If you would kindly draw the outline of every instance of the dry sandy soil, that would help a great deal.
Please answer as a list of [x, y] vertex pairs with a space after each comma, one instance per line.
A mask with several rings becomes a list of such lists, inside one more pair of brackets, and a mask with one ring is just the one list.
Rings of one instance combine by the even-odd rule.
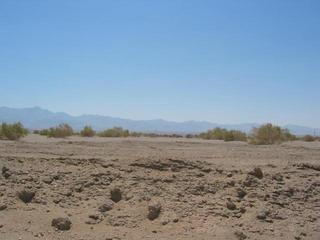
[[[30, 135], [18, 142], [0, 141], [0, 229], [0, 240], [57, 239], [92, 240], [131, 239], [292, 239], [320, 239], [320, 142], [308, 143], [296, 142], [273, 146], [255, 146], [237, 142], [229, 143], [188, 139], [150, 138], [127, 138], [123, 139], [74, 137], [67, 139], [49, 139], [35, 135]], [[52, 222], [54, 218], [67, 218], [56, 220]]]

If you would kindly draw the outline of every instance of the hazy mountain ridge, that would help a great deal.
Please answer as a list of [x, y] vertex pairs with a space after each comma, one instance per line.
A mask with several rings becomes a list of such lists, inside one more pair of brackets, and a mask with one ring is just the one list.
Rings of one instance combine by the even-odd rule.
[[[0, 107], [0, 122], [5, 122], [10, 123], [19, 121], [25, 125], [28, 129], [37, 129], [48, 128], [63, 123], [69, 123], [74, 129], [78, 130], [82, 128], [86, 125], [90, 125], [97, 130], [102, 130], [116, 126], [120, 126], [133, 131], [152, 132], [175, 133], [199, 133], [216, 127], [220, 127], [228, 129], [235, 129], [248, 132], [254, 127], [260, 126], [256, 123], [230, 124], [220, 124], [203, 121], [190, 121], [180, 122], [168, 121], [160, 119], [152, 120], [135, 120], [113, 117], [97, 115], [91, 115], [87, 114], [78, 116], [72, 116], [66, 113], [61, 112], [55, 113], [48, 110], [37, 107], [29, 108], [18, 108]], [[320, 133], [320, 129], [316, 129], [297, 125], [286, 125], [284, 127], [289, 129], [292, 133], [300, 135], [309, 134]]]

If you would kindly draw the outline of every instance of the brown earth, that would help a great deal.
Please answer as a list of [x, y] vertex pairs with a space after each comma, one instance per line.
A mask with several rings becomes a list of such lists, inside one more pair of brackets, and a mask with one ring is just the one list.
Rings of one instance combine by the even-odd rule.
[[188, 139], [154, 138], [127, 138], [123, 139], [74, 137], [67, 139], [49, 139], [35, 135], [30, 135], [18, 142], [0, 141], [0, 166], [2, 170], [0, 178], [0, 240], [54, 239], [95, 240], [120, 239], [263, 239], [320, 239], [320, 142], [307, 143], [295, 142], [272, 146], [255, 146], [237, 142], [229, 143]]

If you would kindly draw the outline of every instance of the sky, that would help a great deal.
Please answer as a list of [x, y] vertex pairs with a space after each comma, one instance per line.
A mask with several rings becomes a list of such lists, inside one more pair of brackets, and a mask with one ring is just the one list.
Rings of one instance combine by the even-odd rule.
[[316, 0], [173, 0], [152, 1], [148, 0], [27, 0], [0, 0], [0, 106], [17, 107], [28, 107], [39, 106], [53, 111], [66, 112], [75, 115], [84, 114], [96, 114], [135, 119], [162, 119], [178, 121], [203, 120], [219, 123], [271, 122], [277, 124], [297, 124], [320, 128], [320, 1]]

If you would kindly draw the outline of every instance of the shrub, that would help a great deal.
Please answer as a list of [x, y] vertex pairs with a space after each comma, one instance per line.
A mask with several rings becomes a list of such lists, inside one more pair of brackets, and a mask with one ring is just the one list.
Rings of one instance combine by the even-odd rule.
[[58, 138], [64, 138], [73, 135], [73, 129], [67, 124], [61, 124], [56, 127], [47, 129], [43, 129], [39, 131], [39, 134], [44, 136]]
[[19, 123], [10, 124], [2, 123], [0, 127], [0, 139], [17, 140], [24, 136], [28, 133], [27, 129], [24, 128], [22, 124], [18, 122]]
[[200, 134], [200, 138], [207, 139], [223, 140], [225, 135], [227, 131], [226, 129], [219, 128], [215, 128], [211, 130], [206, 131], [208, 132], [202, 133]]
[[268, 124], [263, 125], [258, 128], [254, 128], [252, 131], [250, 138], [250, 143], [255, 144], [271, 144], [280, 143], [284, 141], [291, 141], [296, 139], [296, 136], [290, 133], [289, 130], [281, 128], [282, 127], [271, 125], [273, 124], [268, 123]]
[[43, 136], [49, 136], [49, 129], [43, 129], [39, 131], [39, 134]]
[[143, 133], [139, 132], [130, 132], [130, 136], [135, 137], [139, 137], [143, 136]]
[[193, 134], [188, 134], [184, 136], [187, 138], [195, 138], [197, 136]]
[[308, 142], [312, 142], [316, 140], [316, 137], [315, 137], [311, 135], [306, 135], [302, 137], [302, 140]]
[[98, 135], [101, 137], [128, 137], [130, 135], [129, 131], [120, 127], [113, 127], [115, 128], [105, 130], [105, 131], [99, 133]]
[[205, 139], [223, 140], [226, 141], [247, 141], [247, 136], [244, 132], [236, 130], [231, 130], [229, 131], [225, 129], [221, 128], [216, 128], [214, 129], [206, 131], [208, 132], [202, 133], [199, 136], [199, 137]]
[[247, 137], [246, 133], [245, 133], [241, 131], [236, 130], [226, 131], [224, 138], [224, 141], [247, 141]]
[[85, 126], [81, 132], [80, 133], [81, 136], [86, 137], [92, 137], [96, 134], [94, 130], [93, 130], [91, 126]]

